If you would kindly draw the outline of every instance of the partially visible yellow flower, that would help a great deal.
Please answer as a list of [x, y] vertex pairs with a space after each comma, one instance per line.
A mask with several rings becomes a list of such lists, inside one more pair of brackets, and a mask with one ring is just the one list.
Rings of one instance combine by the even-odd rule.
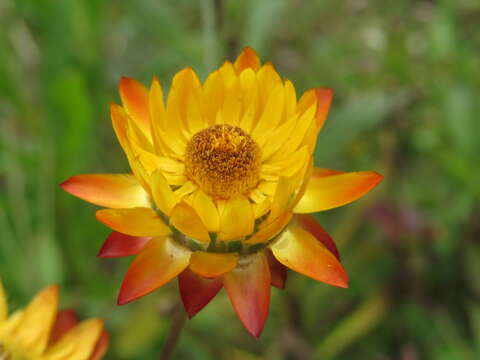
[[253, 50], [247, 47], [233, 63], [227, 61], [202, 83], [192, 68], [183, 69], [174, 76], [166, 101], [159, 81], [155, 77], [149, 89], [134, 79], [121, 78], [120, 95], [123, 106], [111, 104], [111, 116], [115, 132], [129, 162], [133, 174], [90, 174], [73, 176], [61, 185], [65, 190], [82, 199], [107, 208], [97, 211], [97, 219], [113, 229], [99, 256], [108, 257], [138, 255], [127, 272], [118, 299], [118, 304], [125, 304], [153, 291], [178, 275], [180, 292], [187, 312], [191, 317], [203, 308], [224, 286], [238, 316], [251, 334], [259, 337], [268, 314], [271, 286], [284, 287], [286, 267], [318, 280], [339, 287], [347, 287], [348, 279], [333, 241], [311, 218], [303, 214], [331, 209], [351, 202], [366, 194], [381, 181], [382, 176], [373, 171], [347, 172], [313, 167], [313, 155], [317, 137], [325, 122], [332, 99], [332, 90], [328, 88], [310, 89], [299, 98], [291, 81], [282, 79], [270, 63], [262, 64]]
[[103, 358], [108, 346], [108, 335], [103, 329], [103, 321], [95, 318], [79, 323], [73, 311], [69, 310], [58, 311], [58, 286], [50, 286], [38, 293], [26, 308], [16, 311], [9, 318], [6, 295], [1, 280], [0, 283], [0, 360], [98, 360]]

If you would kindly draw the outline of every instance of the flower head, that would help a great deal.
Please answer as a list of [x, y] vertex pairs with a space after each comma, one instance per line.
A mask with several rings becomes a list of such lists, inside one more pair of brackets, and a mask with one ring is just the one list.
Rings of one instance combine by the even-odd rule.
[[111, 115], [114, 129], [134, 174], [73, 176], [61, 185], [65, 190], [85, 200], [109, 208], [97, 211], [97, 219], [114, 230], [100, 251], [102, 257], [137, 255], [126, 275], [120, 291], [118, 302], [124, 304], [149, 293], [179, 275], [180, 292], [187, 312], [191, 317], [207, 304], [221, 288], [225, 287], [237, 314], [250, 333], [259, 337], [268, 313], [270, 286], [284, 287], [286, 267], [334, 286], [347, 287], [347, 275], [341, 264], [333, 241], [311, 217], [293, 215], [330, 209], [351, 202], [371, 190], [383, 177], [374, 172], [345, 172], [313, 168], [312, 156], [318, 135], [327, 116], [332, 98], [332, 90], [327, 88], [311, 89], [298, 99], [293, 84], [288, 80], [282, 80], [271, 64], [262, 65], [254, 51], [247, 47], [233, 63], [226, 62], [202, 83], [190, 67], [175, 74], [166, 102], [159, 82], [155, 77], [149, 89], [133, 79], [123, 78], [120, 83], [120, 94], [123, 106], [111, 104]]
[[0, 280], [0, 360], [54, 360], [67, 358], [71, 360], [98, 360], [103, 358], [108, 346], [108, 335], [103, 329], [103, 322], [96, 318], [79, 323], [73, 310], [65, 310], [57, 311], [58, 303], [58, 286], [49, 286], [37, 294], [27, 307], [14, 313], [8, 318], [6, 295]]

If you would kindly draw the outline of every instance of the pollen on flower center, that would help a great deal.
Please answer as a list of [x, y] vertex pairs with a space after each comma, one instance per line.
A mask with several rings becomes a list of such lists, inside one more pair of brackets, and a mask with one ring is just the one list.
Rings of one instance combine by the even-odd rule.
[[208, 194], [215, 197], [225, 199], [239, 193], [243, 193], [257, 184], [259, 178], [260, 162], [261, 156], [259, 147], [252, 137], [239, 127], [223, 124], [209, 127], [195, 134], [187, 144], [185, 156], [185, 164], [188, 175]]

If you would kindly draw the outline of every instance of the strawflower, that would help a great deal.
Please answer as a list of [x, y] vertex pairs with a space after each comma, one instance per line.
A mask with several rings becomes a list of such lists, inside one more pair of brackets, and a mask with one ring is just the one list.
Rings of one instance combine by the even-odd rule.
[[107, 333], [103, 329], [103, 321], [97, 318], [84, 321], [79, 323], [74, 311], [70, 309], [58, 311], [58, 286], [54, 285], [46, 288], [38, 293], [26, 308], [16, 311], [8, 317], [8, 309], [6, 296], [1, 280], [0, 282], [0, 360], [100, 360], [105, 355], [109, 341]]
[[332, 100], [332, 91], [328, 88], [309, 89], [298, 101], [293, 84], [288, 80], [282, 80], [270, 63], [262, 65], [254, 51], [247, 46], [234, 63], [227, 61], [202, 83], [191, 68], [183, 69], [174, 76], [166, 103], [160, 82], [154, 77], [149, 90], [134, 79], [122, 78], [119, 89], [123, 106], [111, 104], [111, 116], [115, 132], [129, 162], [133, 174], [101, 174], [73, 176], [61, 185], [68, 192], [82, 199], [107, 208], [97, 211], [96, 218], [113, 230], [99, 253], [99, 257], [115, 257], [137, 255], [125, 276], [118, 298], [118, 304], [125, 304], [151, 292], [178, 276], [180, 292], [187, 313], [191, 317], [199, 311], [224, 287], [238, 316], [248, 331], [258, 338], [268, 315], [271, 285], [284, 288], [287, 267], [312, 278], [339, 287], [347, 287], [347, 277], [332, 239], [310, 215], [298, 215], [331, 209], [348, 203], [364, 195], [381, 181], [382, 176], [371, 171], [351, 172], [313, 168], [313, 155], [318, 133], [322, 128]]

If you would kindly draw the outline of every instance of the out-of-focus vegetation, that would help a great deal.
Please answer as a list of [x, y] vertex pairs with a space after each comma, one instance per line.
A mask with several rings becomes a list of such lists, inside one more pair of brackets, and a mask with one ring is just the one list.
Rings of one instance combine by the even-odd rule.
[[122, 309], [115, 306], [116, 294], [130, 260], [101, 260], [94, 257], [108, 231], [94, 219], [95, 208], [60, 191], [57, 184], [72, 174], [124, 172], [129, 168], [110, 126], [108, 102], [119, 102], [116, 87], [122, 74], [148, 82], [155, 73], [167, 88], [173, 74], [183, 67], [193, 66], [203, 78], [226, 58], [232, 59], [244, 45], [250, 45], [295, 83], [299, 93], [313, 86], [330, 86], [337, 92], [327, 125], [318, 140], [316, 165], [344, 170], [376, 170], [387, 176], [379, 188], [357, 203], [317, 215], [338, 244], [351, 278], [350, 289], [336, 289], [292, 273], [285, 291], [273, 290], [272, 309], [261, 341], [252, 340], [237, 320], [223, 291], [205, 310], [187, 324], [174, 358], [179, 359], [348, 359], [455, 360], [480, 358], [480, 137], [480, 3], [476, 0], [403, 1], [363, 0], [245, 0], [112, 1], [102, 0], [0, 0], [0, 271], [14, 308], [26, 302], [38, 288], [53, 282], [62, 284], [62, 305], [78, 308], [83, 316], [103, 315], [113, 340], [108, 359], [156, 359], [169, 325], [169, 315], [178, 300], [176, 282]]

